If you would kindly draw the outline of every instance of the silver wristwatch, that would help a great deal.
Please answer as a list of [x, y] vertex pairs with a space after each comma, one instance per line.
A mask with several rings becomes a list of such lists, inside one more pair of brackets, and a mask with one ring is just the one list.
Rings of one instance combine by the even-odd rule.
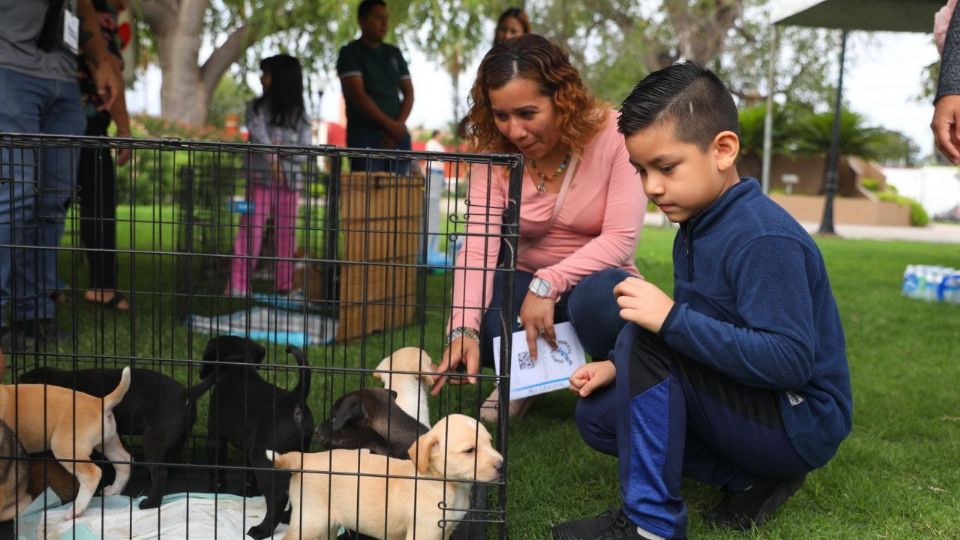
[[543, 298], [552, 298], [552, 286], [550, 282], [540, 277], [535, 277], [531, 282], [528, 289], [536, 296]]

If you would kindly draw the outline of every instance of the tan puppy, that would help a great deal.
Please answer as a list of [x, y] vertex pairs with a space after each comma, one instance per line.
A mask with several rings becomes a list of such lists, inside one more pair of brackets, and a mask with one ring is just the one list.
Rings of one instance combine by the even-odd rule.
[[395, 391], [397, 395], [397, 405], [411, 417], [415, 419], [429, 429], [431, 425], [427, 399], [427, 388], [432, 387], [436, 378], [436, 369], [429, 355], [421, 349], [416, 347], [403, 347], [381, 361], [377, 367], [373, 377], [383, 382], [386, 389]]
[[27, 507], [33, 501], [28, 492], [29, 478], [29, 470], [26, 453], [14, 434], [4, 423], [0, 420], [0, 522], [11, 520]]
[[[366, 535], [391, 540], [448, 540], [469, 506], [471, 483], [475, 481], [490, 482], [498, 480], [503, 473], [503, 457], [491, 446], [491, 436], [482, 424], [467, 416], [454, 414], [442, 419], [409, 449], [410, 461], [354, 450], [337, 450], [315, 453], [290, 452], [279, 456], [267, 450], [267, 456], [276, 467], [296, 471], [290, 481], [291, 521], [283, 540], [333, 539], [340, 525]], [[383, 477], [365, 475], [389, 475], [389, 480]]]
[[[0, 420], [0, 522], [11, 520], [30, 504], [32, 497], [27, 493], [29, 474], [27, 455], [18, 439], [5, 423]], [[5, 373], [5, 356], [0, 348], [0, 383]]]
[[16, 435], [27, 452], [34, 453], [50, 450], [68, 472], [76, 476], [80, 486], [73, 508], [64, 517], [69, 520], [82, 514], [88, 505], [101, 478], [102, 473], [99, 467], [89, 461], [94, 449], [101, 451], [107, 459], [114, 461], [116, 476], [114, 483], [102, 490], [105, 496], [115, 495], [123, 490], [130, 476], [130, 455], [124, 448], [116, 432], [116, 422], [112, 411], [126, 393], [130, 384], [130, 368], [123, 368], [120, 385], [103, 399], [60, 387], [37, 384], [0, 385], [0, 418]]

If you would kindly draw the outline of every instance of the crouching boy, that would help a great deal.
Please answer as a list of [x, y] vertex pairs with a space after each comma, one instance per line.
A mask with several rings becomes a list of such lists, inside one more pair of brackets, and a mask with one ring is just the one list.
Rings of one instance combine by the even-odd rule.
[[618, 457], [622, 508], [591, 519], [560, 524], [552, 530], [555, 539], [685, 538], [688, 512], [680, 493], [681, 476], [720, 487], [724, 494], [719, 505], [703, 514], [706, 521], [718, 526], [742, 529], [761, 524], [803, 484], [805, 475], [827, 463], [851, 429], [852, 399], [842, 326], [821, 254], [811, 237], [789, 214], [763, 194], [756, 180], [739, 177], [735, 165], [739, 150], [738, 114], [730, 93], [713, 73], [692, 63], [680, 63], [654, 73], [641, 81], [623, 103], [619, 124], [631, 161], [641, 176], [646, 195], [680, 228], [674, 243], [674, 299], [643, 279], [629, 278], [614, 288], [623, 318], [630, 322], [620, 334], [612, 361], [593, 362], [580, 368], [570, 379], [571, 389], [581, 395], [576, 420], [583, 439], [593, 448]]

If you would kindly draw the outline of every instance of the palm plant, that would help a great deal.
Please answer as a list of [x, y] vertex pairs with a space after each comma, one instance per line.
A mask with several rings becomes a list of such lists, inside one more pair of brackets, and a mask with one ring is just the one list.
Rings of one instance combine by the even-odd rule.
[[[865, 118], [860, 114], [845, 110], [841, 112], [840, 124], [839, 155], [856, 156], [868, 159], [875, 159], [879, 157], [880, 149], [886, 142], [887, 136], [884, 129], [865, 126]], [[832, 139], [833, 111], [824, 113], [811, 113], [798, 118], [792, 130], [792, 140], [795, 154], [826, 155], [829, 151]]]

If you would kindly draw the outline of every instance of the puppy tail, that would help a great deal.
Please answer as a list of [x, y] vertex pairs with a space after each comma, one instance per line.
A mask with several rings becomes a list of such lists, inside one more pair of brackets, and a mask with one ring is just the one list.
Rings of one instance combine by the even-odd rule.
[[219, 373], [208, 374], [208, 376], [200, 381], [201, 382], [186, 389], [187, 397], [188, 401], [195, 404], [199, 398], [208, 390], [209, 390], [220, 377]]
[[296, 451], [280, 454], [269, 449], [265, 451], [267, 459], [271, 461], [274, 467], [280, 469], [302, 469], [302, 465], [303, 456], [301, 452]]
[[306, 355], [303, 350], [295, 346], [291, 345], [287, 347], [286, 352], [294, 357], [301, 368], [306, 368], [300, 370], [300, 376], [297, 385], [292, 392], [299, 400], [305, 402], [310, 390], [311, 376], [311, 371], [307, 362]]
[[104, 397], [104, 412], [112, 410], [123, 398], [129, 389], [131, 378], [131, 371], [129, 366], [123, 369], [120, 383], [118, 385], [111, 393]]

